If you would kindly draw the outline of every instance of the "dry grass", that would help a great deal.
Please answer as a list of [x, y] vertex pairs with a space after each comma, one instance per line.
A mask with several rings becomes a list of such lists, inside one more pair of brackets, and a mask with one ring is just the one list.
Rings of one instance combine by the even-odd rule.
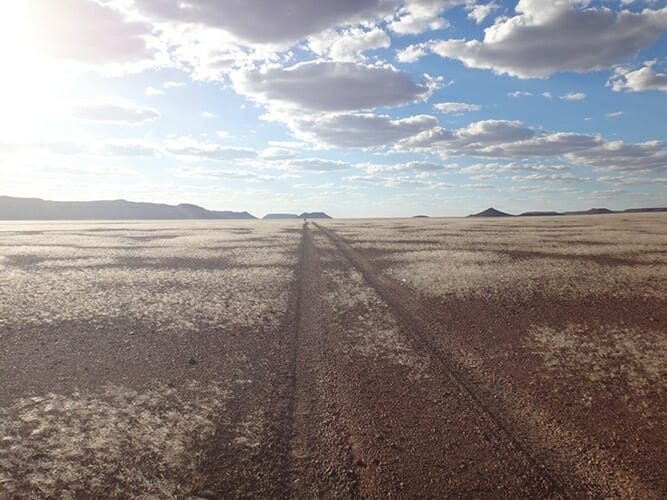
[[[269, 417], [260, 395], [246, 394], [252, 377], [260, 376], [245, 357], [246, 346], [257, 342], [223, 334], [263, 335], [280, 327], [287, 311], [289, 290], [294, 282], [300, 223], [265, 223], [258, 221], [176, 222], [145, 223], [0, 223], [0, 348], [19, 355], [20, 367], [12, 367], [13, 359], [0, 368], [0, 395], [6, 403], [0, 410], [0, 497], [67, 498], [154, 495], [160, 498], [187, 497], [208, 480], [200, 469], [209, 440], [221, 427], [230, 437], [230, 453], [244, 460], [258, 447], [265, 446]], [[49, 365], [39, 367], [68, 389], [50, 391], [34, 389], [31, 379], [23, 382], [31, 387], [24, 392], [5, 373], [29, 377], [25, 362], [31, 360], [30, 349], [37, 349], [33, 357]], [[197, 333], [213, 331], [221, 337], [214, 345], [222, 350], [189, 369], [180, 367], [201, 345], [211, 345], [211, 334], [198, 342]], [[86, 328], [91, 343], [56, 349], [81, 338], [72, 328]], [[139, 370], [143, 380], [124, 382], [124, 370]], [[251, 410], [238, 410], [237, 397], [256, 401]], [[120, 343], [127, 351], [107, 353], [103, 349]], [[174, 345], [183, 346], [183, 360], [174, 355]], [[32, 336], [45, 333], [46, 343], [33, 342]], [[137, 365], [137, 356], [145, 356], [145, 370]], [[170, 345], [158, 350], [161, 335]], [[213, 377], [201, 375], [215, 366]], [[118, 366], [109, 365], [109, 359], [119, 359]], [[99, 336], [111, 336], [103, 342], [94, 341]], [[101, 357], [100, 367], [89, 361]], [[91, 370], [79, 373], [81, 366]]]
[[213, 434], [223, 414], [229, 391], [219, 383], [203, 384], [193, 382], [177, 390], [160, 384], [142, 392], [111, 386], [99, 393], [79, 392], [70, 395], [50, 394], [17, 400], [12, 406], [0, 410], [0, 496], [24, 495], [65, 498], [91, 494], [120, 495], [154, 494], [168, 498], [192, 493], [200, 481], [198, 466], [203, 443]]
[[345, 331], [351, 349], [357, 354], [370, 359], [387, 361], [409, 369], [409, 377], [418, 380], [426, 375], [430, 362], [428, 358], [418, 355], [409, 345], [385, 302], [366, 282], [361, 274], [348, 262], [338, 254], [329, 252], [336, 252], [329, 240], [320, 233], [316, 233], [316, 245], [323, 253], [322, 258], [323, 301], [330, 314], [330, 319], [335, 326], [331, 331]]
[[437, 219], [365, 221], [331, 221], [326, 224], [347, 239], [356, 248], [372, 252], [390, 275], [404, 281], [426, 295], [470, 297], [511, 296], [545, 296], [575, 298], [589, 295], [662, 298], [667, 296], [667, 221], [664, 214], [636, 214], [627, 215], [588, 216], [489, 220], [469, 219]]
[[[287, 287], [292, 279], [299, 233], [285, 233], [281, 225], [247, 224], [241, 235], [229, 229], [230, 223], [200, 223], [194, 228], [163, 228], [161, 224], [134, 224], [132, 229], [111, 227], [104, 232], [74, 225], [64, 230], [45, 227], [39, 235], [20, 231], [0, 233], [0, 324], [20, 326], [46, 324], [75, 320], [93, 322], [97, 320], [120, 318], [140, 321], [157, 329], [192, 331], [202, 327], [276, 325], [287, 306]], [[234, 221], [234, 229], [242, 223]]]
[[603, 384], [622, 380], [636, 393], [640, 395], [659, 390], [667, 376], [667, 339], [664, 332], [653, 330], [640, 330], [633, 328], [608, 328], [579, 324], [570, 324], [566, 328], [558, 329], [547, 326], [534, 325], [529, 329], [528, 348], [542, 357], [547, 368], [563, 376], [569, 374], [582, 376], [592, 382]]

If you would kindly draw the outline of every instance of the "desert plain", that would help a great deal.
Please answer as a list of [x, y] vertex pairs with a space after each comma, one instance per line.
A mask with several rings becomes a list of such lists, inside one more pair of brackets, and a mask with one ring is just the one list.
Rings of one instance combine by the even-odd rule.
[[0, 222], [0, 498], [173, 498], [604, 497], [665, 498], [667, 492], [667, 218], [665, 213], [486, 219], [397, 219], [300, 221]]

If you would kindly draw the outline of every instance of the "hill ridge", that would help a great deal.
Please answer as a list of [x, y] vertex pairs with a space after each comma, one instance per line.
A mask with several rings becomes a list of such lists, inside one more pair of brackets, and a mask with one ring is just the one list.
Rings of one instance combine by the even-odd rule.
[[81, 201], [55, 201], [38, 198], [25, 198], [5, 196], [0, 196], [0, 220], [154, 220], [185, 219], [255, 219], [256, 217], [246, 211], [241, 212], [208, 210], [197, 205], [186, 203], [175, 205], [159, 203], [128, 201], [124, 199]]

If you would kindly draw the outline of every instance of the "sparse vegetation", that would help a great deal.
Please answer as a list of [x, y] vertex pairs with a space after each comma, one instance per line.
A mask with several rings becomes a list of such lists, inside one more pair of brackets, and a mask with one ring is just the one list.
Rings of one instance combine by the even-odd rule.
[[[667, 309], [667, 239], [663, 213], [601, 216], [357, 221], [328, 220], [321, 223], [332, 235], [310, 224], [304, 239], [301, 221], [113, 223], [3, 223], [0, 232], [0, 497], [159, 496], [281, 497], [290, 491], [318, 492], [298, 484], [299, 476], [326, 478], [322, 484], [369, 496], [419, 496], [425, 485], [444, 484], [450, 495], [469, 491], [547, 496], [556, 490], [542, 472], [553, 469], [567, 478], [569, 495], [659, 496], [666, 491], [662, 436], [667, 427], [664, 404]], [[311, 294], [302, 294], [305, 279]]]

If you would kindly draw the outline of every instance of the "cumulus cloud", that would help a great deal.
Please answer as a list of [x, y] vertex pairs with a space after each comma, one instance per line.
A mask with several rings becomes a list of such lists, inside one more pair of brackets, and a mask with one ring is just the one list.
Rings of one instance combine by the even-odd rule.
[[409, 75], [389, 66], [371, 66], [346, 62], [331, 62], [314, 61], [296, 64], [290, 67], [270, 67], [245, 69], [232, 73], [232, 81], [237, 92], [260, 103], [297, 107], [315, 111], [348, 111], [406, 104], [414, 101], [427, 99], [438, 85], [431, 80], [416, 84]]
[[403, 63], [413, 63], [428, 54], [428, 44], [416, 44], [407, 47], [404, 49], [397, 52], [396, 59], [397, 61]]
[[481, 24], [493, 11], [498, 9], [500, 7], [493, 1], [483, 4], [473, 4], [468, 6], [468, 18], [474, 20], [477, 24]]
[[161, 115], [158, 110], [153, 108], [136, 104], [129, 101], [113, 98], [106, 98], [93, 101], [76, 103], [72, 108], [71, 113], [73, 117], [84, 120], [104, 123], [117, 124], [139, 125], [159, 119]]
[[450, 8], [456, 5], [466, 3], [462, 1], [451, 0], [447, 1], [439, 0], [408, 0], [396, 13], [394, 19], [388, 23], [388, 28], [392, 31], [399, 35], [418, 34], [428, 30], [434, 30], [446, 28], [450, 25], [447, 20], [440, 16], [446, 8]]
[[459, 102], [443, 102], [434, 104], [434, 108], [438, 111], [442, 113], [451, 113], [460, 114], [464, 112], [473, 111], [479, 111], [481, 108], [481, 106], [476, 104], [463, 103]]
[[22, 0], [17, 3], [19, 15], [26, 17], [23, 21], [18, 21], [30, 31], [29, 35], [32, 43], [40, 54], [55, 59], [95, 64], [122, 63], [150, 59], [153, 55], [147, 46], [147, 38], [151, 35], [152, 27], [147, 23], [129, 19], [126, 14], [115, 8], [109, 3], [102, 3], [91, 0], [63, 0], [53, 1], [31, 0]]
[[283, 44], [297, 41], [331, 27], [375, 19], [392, 13], [395, 7], [395, 2], [383, 0], [283, 0], [278, 4], [273, 0], [220, 1], [216, 0], [191, 0], [184, 2], [177, 0], [136, 0], [136, 4], [141, 11], [150, 16], [158, 19], [189, 23], [196, 23], [223, 30], [244, 42], [258, 44]]
[[483, 40], [450, 39], [431, 42], [421, 47], [441, 56], [461, 60], [467, 67], [487, 69], [523, 78], [536, 77], [546, 77], [554, 73], [566, 71], [583, 72], [604, 68], [653, 44], [667, 28], [667, 8], [657, 9], [645, 9], [640, 12], [623, 11], [616, 13], [606, 7], [582, 8], [587, 2], [576, 0], [566, 0], [555, 2], [548, 0], [520, 0], [515, 8], [516, 15], [512, 17], [499, 17], [494, 24], [486, 29]]
[[309, 38], [308, 42], [308, 46], [316, 55], [325, 56], [337, 61], [364, 61], [366, 57], [363, 52], [370, 50], [390, 47], [391, 41], [388, 35], [381, 29], [377, 27], [367, 30], [357, 27], [340, 31], [328, 30], [319, 34]]
[[610, 79], [607, 84], [615, 91], [619, 92], [625, 90], [632, 92], [639, 92], [653, 90], [667, 92], [667, 74], [656, 72], [653, 67], [657, 61], [648, 61], [642, 68], [634, 70], [630, 70], [620, 67], [615, 69], [614, 75]]
[[281, 116], [279, 120], [287, 124], [297, 138], [322, 147], [355, 148], [367, 148], [392, 145], [401, 140], [437, 126], [437, 119], [429, 115], [419, 115], [398, 119], [394, 119], [387, 115], [379, 115], [367, 113], [358, 114], [341, 114], [290, 116], [289, 114]]
[[[597, 170], [617, 171], [638, 173], [667, 171], [667, 151], [662, 141], [650, 141], [634, 144], [621, 141], [606, 141], [601, 136], [566, 132], [537, 133], [532, 129], [517, 121], [487, 120], [473, 123], [466, 127], [456, 130], [447, 130], [440, 127], [435, 127], [400, 141], [393, 149], [403, 152], [415, 152], [436, 154], [443, 157], [467, 155], [477, 157], [512, 159], [520, 159], [544, 157], [562, 157], [573, 164], [591, 167]], [[488, 170], [478, 169], [475, 173], [488, 173]]]
[[577, 164], [589, 166], [601, 171], [640, 172], [667, 172], [667, 151], [662, 141], [650, 141], [634, 144], [621, 141], [611, 141], [600, 144], [596, 147], [566, 154], [565, 157], [570, 161]]
[[534, 136], [534, 131], [518, 121], [494, 120], [484, 120], [471, 123], [466, 127], [456, 130], [449, 130], [439, 127], [432, 128], [407, 139], [402, 140], [397, 146], [396, 150], [432, 150], [444, 156], [451, 154], [455, 155], [481, 153], [487, 148], [497, 144], [504, 144], [527, 140]]
[[598, 146], [604, 142], [600, 136], [567, 132], [556, 132], [554, 133], [545, 133], [537, 135], [527, 140], [523, 140], [485, 147], [475, 152], [478, 156], [521, 159], [531, 157], [536, 157], [559, 156], [569, 152], [583, 150]]

